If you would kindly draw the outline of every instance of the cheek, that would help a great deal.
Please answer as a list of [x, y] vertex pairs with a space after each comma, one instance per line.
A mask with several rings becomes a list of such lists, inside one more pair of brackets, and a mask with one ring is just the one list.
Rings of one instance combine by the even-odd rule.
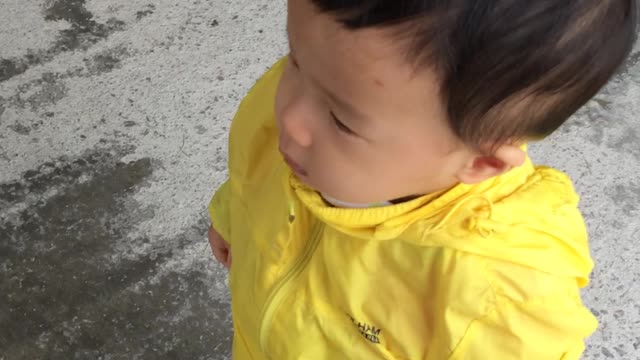
[[[435, 167], [433, 155], [428, 153], [430, 149], [422, 144], [406, 141], [406, 142], [388, 146], [376, 152], [374, 156], [368, 158], [368, 168], [371, 172], [370, 176], [376, 179], [377, 186], [387, 189], [397, 187], [401, 189], [406, 186], [413, 187], [417, 184], [433, 178], [436, 174]], [[399, 198], [410, 194], [400, 194]], [[363, 159], [362, 163], [366, 163]]]

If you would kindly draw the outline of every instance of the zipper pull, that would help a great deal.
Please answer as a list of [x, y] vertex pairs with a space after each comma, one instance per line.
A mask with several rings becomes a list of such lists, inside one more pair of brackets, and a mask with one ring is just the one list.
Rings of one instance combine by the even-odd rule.
[[288, 218], [289, 224], [292, 224], [295, 220], [295, 210], [294, 205], [292, 200], [289, 200], [289, 213]]

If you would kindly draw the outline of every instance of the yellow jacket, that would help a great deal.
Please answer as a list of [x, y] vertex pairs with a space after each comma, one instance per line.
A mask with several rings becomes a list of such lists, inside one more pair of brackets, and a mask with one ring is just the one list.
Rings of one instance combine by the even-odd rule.
[[285, 63], [279, 62], [261, 78], [241, 104], [230, 131], [229, 179], [217, 192], [208, 208], [215, 228], [230, 243], [233, 254], [230, 282], [235, 333], [233, 348], [234, 359], [427, 359], [431, 360], [452, 359], [578, 359], [584, 348], [583, 339], [594, 331], [598, 322], [582, 304], [578, 288], [586, 286], [592, 266], [583, 219], [577, 209], [578, 199], [567, 176], [550, 168], [535, 167], [530, 163], [476, 186], [460, 185], [444, 193], [423, 197], [399, 205], [367, 209], [343, 209], [328, 206], [317, 193], [303, 185], [293, 176], [279, 155], [273, 108], [275, 91]]

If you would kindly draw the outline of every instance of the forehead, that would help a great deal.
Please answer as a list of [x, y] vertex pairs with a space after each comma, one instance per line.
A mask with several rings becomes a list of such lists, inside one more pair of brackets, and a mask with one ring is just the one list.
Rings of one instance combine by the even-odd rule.
[[352, 104], [366, 107], [363, 111], [383, 113], [385, 110], [394, 109], [396, 117], [416, 117], [418, 112], [432, 111], [440, 106], [439, 85], [435, 73], [428, 68], [418, 69], [409, 61], [404, 43], [400, 42], [395, 29], [385, 28], [368, 28], [355, 31], [349, 30], [339, 24], [331, 14], [319, 13], [310, 0], [289, 0], [288, 31], [292, 49], [303, 70], [337, 96], [346, 99]]
[[289, 0], [288, 29], [289, 39], [296, 53], [300, 52], [303, 57], [309, 55], [309, 61], [315, 66], [321, 66], [328, 70], [332, 70], [345, 75], [351, 74], [357, 77], [380, 78], [386, 78], [390, 65], [396, 70], [393, 77], [397, 78], [405, 69], [408, 75], [410, 67], [403, 61], [399, 45], [395, 42], [389, 31], [376, 28], [371, 28], [354, 31], [349, 30], [340, 25], [331, 14], [319, 13], [310, 0]]

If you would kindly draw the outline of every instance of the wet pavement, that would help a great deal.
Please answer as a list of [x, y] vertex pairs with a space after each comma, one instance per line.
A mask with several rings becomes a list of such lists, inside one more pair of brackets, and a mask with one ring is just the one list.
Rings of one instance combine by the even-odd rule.
[[[286, 50], [283, 0], [199, 0], [184, 2], [124, 0], [3, 0], [0, 4], [0, 360], [27, 359], [229, 359], [232, 334], [226, 272], [212, 260], [205, 236], [207, 225], [206, 205], [213, 190], [224, 180], [228, 123], [242, 96], [257, 77]], [[584, 292], [585, 301], [602, 322], [599, 332], [589, 340], [586, 359], [640, 359], [640, 283], [640, 220], [640, 54], [637, 50], [618, 78], [556, 135], [531, 150], [535, 160], [558, 167], [572, 175], [583, 198], [582, 207], [589, 226], [597, 266], [591, 286]]]

